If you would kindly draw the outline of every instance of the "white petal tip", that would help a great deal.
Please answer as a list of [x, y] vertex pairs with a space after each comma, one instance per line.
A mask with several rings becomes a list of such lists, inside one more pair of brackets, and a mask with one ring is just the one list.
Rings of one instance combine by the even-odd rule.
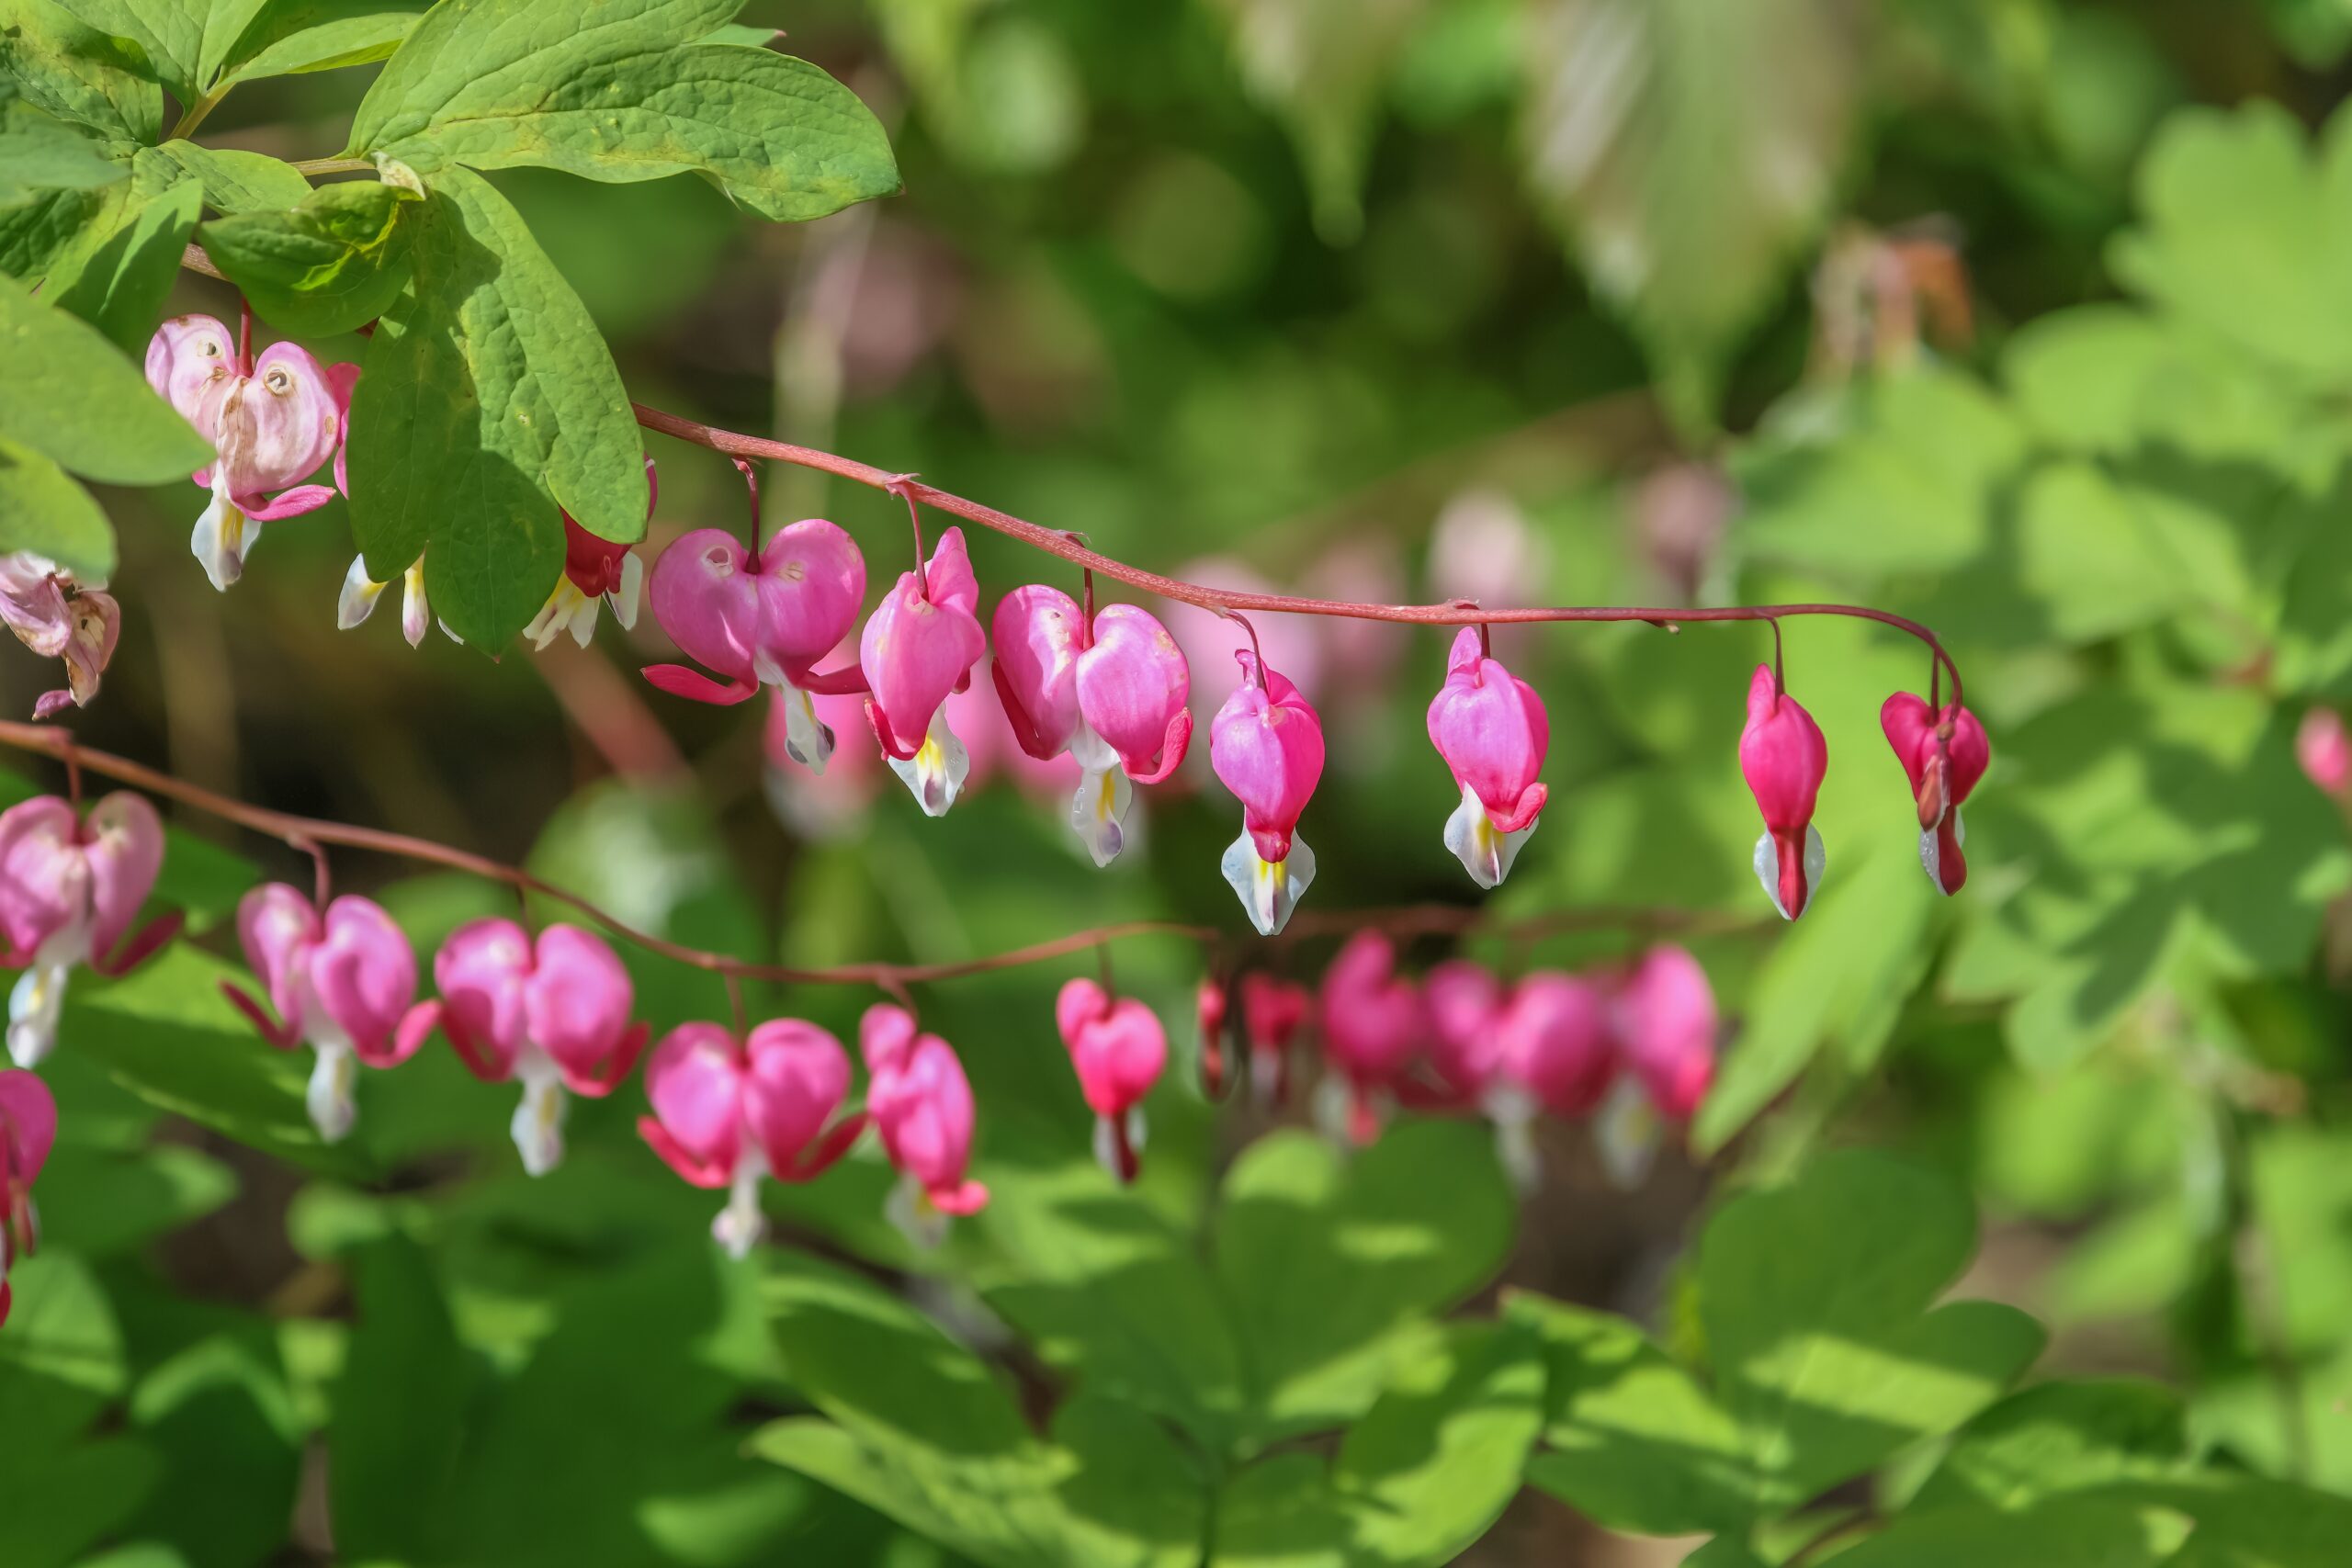
[[1316, 863], [1313, 852], [1303, 839], [1294, 834], [1290, 857], [1280, 863], [1266, 863], [1259, 857], [1252, 839], [1246, 829], [1222, 856], [1220, 870], [1239, 898], [1255, 929], [1265, 937], [1279, 934], [1315, 877]]

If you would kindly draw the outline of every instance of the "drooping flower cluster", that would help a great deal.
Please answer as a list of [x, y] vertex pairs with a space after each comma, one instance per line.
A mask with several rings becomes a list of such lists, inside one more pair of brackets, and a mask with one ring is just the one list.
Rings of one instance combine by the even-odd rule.
[[[1510, 982], [1466, 958], [1447, 959], [1417, 979], [1398, 973], [1395, 945], [1376, 931], [1351, 936], [1326, 968], [1318, 992], [1256, 972], [1241, 977], [1242, 1018], [1255, 1079], [1271, 1098], [1284, 1094], [1294, 1047], [1307, 1028], [1318, 1032], [1326, 1075], [1317, 1098], [1317, 1120], [1351, 1143], [1370, 1142], [1395, 1108], [1483, 1115], [1494, 1123], [1504, 1163], [1523, 1184], [1535, 1177], [1532, 1126], [1542, 1114], [1574, 1120], [1596, 1115], [1603, 1155], [1621, 1181], [1637, 1181], [1664, 1124], [1681, 1124], [1696, 1111], [1713, 1079], [1720, 1026], [1712, 987], [1695, 959], [1679, 946], [1655, 946], [1629, 964], [1584, 973], [1536, 969]], [[1204, 1027], [1224, 1027], [1224, 1009], [1204, 1015]]]
[[[223, 322], [206, 315], [188, 315], [164, 321], [147, 348], [147, 381], [216, 448], [215, 461], [191, 477], [211, 495], [193, 531], [190, 547], [217, 590], [235, 583], [263, 523], [305, 514], [347, 489], [344, 453], [349, 406], [360, 368], [352, 363], [323, 366], [306, 349], [280, 341], [254, 356]], [[333, 460], [334, 488], [303, 482]]]
[[[1813, 716], [1786, 691], [1773, 667], [1758, 665], [1751, 680], [1739, 750], [1740, 769], [1766, 825], [1753, 856], [1754, 872], [1781, 915], [1792, 920], [1804, 913], [1826, 870], [1826, 848], [1812, 819], [1827, 765], [1826, 741]], [[1930, 881], [1947, 896], [1959, 892], [1967, 877], [1960, 809], [1990, 763], [1989, 739], [1973, 713], [1955, 703], [1937, 707], [1911, 693], [1896, 693], [1882, 705], [1881, 727], [1911, 786], [1920, 831], [1919, 856]]]
[[1089, 1106], [1096, 1115], [1095, 1148], [1098, 1160], [1123, 1181], [1134, 1180], [1145, 1136], [1141, 1102], [1158, 1081], [1167, 1058], [1167, 1038], [1159, 1018], [1147, 1005], [1133, 998], [1114, 998], [1094, 980], [1075, 977], [1062, 987], [1056, 1005], [1056, 1022]]
[[27, 647], [42, 657], [63, 659], [68, 684], [38, 697], [32, 717], [46, 720], [71, 706], [86, 706], [96, 696], [103, 672], [114, 654], [119, 633], [119, 606], [102, 582], [80, 582], [51, 560], [27, 551], [0, 557], [0, 617]]

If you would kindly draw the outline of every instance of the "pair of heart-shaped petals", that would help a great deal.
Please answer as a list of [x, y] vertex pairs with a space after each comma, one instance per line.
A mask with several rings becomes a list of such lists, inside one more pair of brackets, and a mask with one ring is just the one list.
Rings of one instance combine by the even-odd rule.
[[1140, 606], [1120, 604], [1104, 607], [1089, 626], [1080, 606], [1066, 593], [1044, 584], [1019, 588], [1001, 601], [991, 620], [996, 650], [993, 678], [1017, 740], [1030, 756], [1046, 761], [1069, 749], [1081, 724], [1109, 746], [1132, 781], [1147, 784], [1165, 779], [1182, 761], [1193, 725], [1188, 709], [1189, 669], [1184, 654], [1161, 622]]
[[646, 671], [649, 680], [674, 694], [718, 703], [741, 702], [764, 682], [806, 685], [814, 662], [837, 646], [855, 622], [865, 590], [865, 567], [860, 550], [845, 531], [827, 520], [807, 519], [777, 528], [754, 558], [734, 536], [719, 529], [695, 530], [680, 537], [662, 554], [650, 575], [648, 595], [654, 616], [664, 631], [690, 658], [727, 679], [723, 684], [679, 665], [658, 666]]

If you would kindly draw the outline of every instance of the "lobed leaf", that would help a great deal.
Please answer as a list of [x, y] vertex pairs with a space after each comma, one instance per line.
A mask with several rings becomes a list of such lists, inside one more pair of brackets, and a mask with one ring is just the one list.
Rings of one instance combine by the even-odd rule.
[[356, 180], [304, 190], [289, 209], [272, 211], [238, 211], [204, 224], [201, 238], [209, 255], [251, 300], [259, 316], [286, 331], [300, 336], [322, 337], [349, 332], [386, 312], [408, 282], [413, 230], [401, 220], [413, 199], [394, 186]]
[[142, 169], [156, 164], [167, 165], [200, 182], [206, 205], [226, 214], [288, 209], [302, 202], [311, 194], [311, 183], [288, 163], [257, 152], [208, 147], [176, 138], [139, 152], [135, 161]]

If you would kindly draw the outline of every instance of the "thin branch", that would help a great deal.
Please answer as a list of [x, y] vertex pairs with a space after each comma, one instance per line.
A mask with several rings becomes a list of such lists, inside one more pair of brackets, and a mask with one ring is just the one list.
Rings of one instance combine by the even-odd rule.
[[[102, 775], [236, 823], [317, 858], [322, 892], [326, 867], [321, 845], [338, 845], [447, 867], [561, 903], [620, 940], [689, 966], [741, 980], [803, 985], [866, 985], [904, 999], [906, 987], [1015, 968], [1080, 953], [1128, 939], [1160, 935], [1215, 946], [1233, 939], [1216, 927], [1162, 919], [1120, 921], [969, 960], [935, 964], [861, 963], [819, 969], [758, 964], [668, 941], [630, 926], [583, 897], [512, 865], [437, 842], [396, 832], [280, 812], [232, 799], [128, 759], [77, 745], [66, 729], [0, 720], [0, 744], [51, 756], [77, 770]], [[1427, 904], [1346, 912], [1300, 913], [1272, 946], [1376, 928], [1396, 936], [1470, 934], [1494, 924], [1479, 907]], [[1560, 912], [1496, 928], [1528, 937], [1600, 929], [1699, 934], [1754, 930], [1757, 920], [1668, 908], [1598, 908]]]

